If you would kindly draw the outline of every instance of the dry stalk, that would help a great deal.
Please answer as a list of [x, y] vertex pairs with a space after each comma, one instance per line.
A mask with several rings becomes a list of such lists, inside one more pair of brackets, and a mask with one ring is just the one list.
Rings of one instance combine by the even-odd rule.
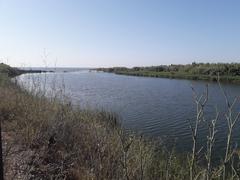
[[207, 165], [207, 172], [206, 177], [207, 175], [207, 180], [210, 180], [212, 176], [212, 159], [213, 149], [215, 141], [215, 137], [217, 132], [216, 127], [216, 123], [219, 118], [219, 113], [216, 107], [216, 116], [210, 123], [208, 128], [209, 130], [209, 135], [207, 137], [207, 151], [206, 155]]
[[204, 108], [208, 100], [208, 85], [206, 85], [206, 92], [204, 93], [199, 97], [198, 97], [196, 92], [194, 88], [192, 87], [193, 94], [194, 96], [194, 100], [196, 104], [197, 108], [197, 114], [194, 126], [189, 122], [190, 123], [190, 127], [192, 132], [192, 138], [193, 144], [192, 149], [192, 153], [190, 161], [190, 180], [193, 180], [195, 175], [194, 171], [196, 163], [196, 157], [198, 153], [197, 152], [197, 140], [199, 124], [204, 120]]

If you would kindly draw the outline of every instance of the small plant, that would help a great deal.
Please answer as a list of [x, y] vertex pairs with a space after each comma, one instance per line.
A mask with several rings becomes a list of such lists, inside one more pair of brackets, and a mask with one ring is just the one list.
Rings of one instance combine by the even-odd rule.
[[210, 180], [212, 177], [212, 161], [213, 149], [215, 141], [215, 137], [217, 132], [216, 127], [217, 120], [219, 119], [219, 113], [216, 107], [216, 117], [209, 123], [208, 128], [208, 133], [209, 131], [207, 138], [207, 151], [205, 157], [206, 155], [207, 165], [207, 172], [206, 174], [207, 178], [205, 179]]

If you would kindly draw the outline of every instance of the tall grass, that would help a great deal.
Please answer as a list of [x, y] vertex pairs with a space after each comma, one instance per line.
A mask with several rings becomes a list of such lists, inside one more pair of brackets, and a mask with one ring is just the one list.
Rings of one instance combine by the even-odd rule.
[[216, 110], [216, 116], [213, 120], [209, 121], [209, 133], [206, 138], [207, 150], [204, 158], [207, 164], [199, 164], [199, 155], [198, 130], [198, 126], [204, 121], [204, 108], [208, 100], [208, 87], [202, 95], [199, 95], [193, 90], [197, 111], [195, 124], [191, 124], [193, 146], [191, 154], [178, 154], [174, 148], [170, 149], [166, 148], [161, 141], [154, 141], [132, 133], [126, 133], [119, 122], [116, 115], [108, 112], [94, 110], [84, 109], [72, 105], [71, 101], [65, 96], [64, 89], [52, 93], [51, 96], [46, 97], [46, 92], [35, 82], [31, 92], [23, 89], [17, 84], [10, 82], [8, 78], [4, 78], [1, 82], [0, 89], [0, 108], [1, 120], [3, 124], [4, 146], [4, 165], [6, 179], [86, 179], [124, 179], [128, 180], [137, 179], [141, 180], [146, 179], [153, 180], [164, 179], [168, 180], [181, 179], [239, 179], [239, 158], [237, 150], [231, 148], [232, 138], [232, 129], [239, 118], [239, 114], [233, 116], [233, 107], [239, 99], [237, 99], [231, 104], [224, 93], [228, 107], [226, 117], [229, 128], [227, 138], [226, 151], [224, 161], [213, 166], [213, 161], [215, 141], [217, 134], [216, 124], [220, 114]]

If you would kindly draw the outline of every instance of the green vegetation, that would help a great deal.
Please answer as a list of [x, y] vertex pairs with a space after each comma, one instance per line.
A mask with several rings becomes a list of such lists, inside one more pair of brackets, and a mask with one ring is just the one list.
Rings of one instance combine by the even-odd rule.
[[7, 76], [1, 79], [0, 88], [0, 118], [3, 126], [4, 154], [4, 171], [6, 179], [69, 179], [74, 180], [91, 179], [112, 179], [141, 180], [145, 179], [150, 180], [166, 179], [170, 180], [205, 179], [239, 179], [240, 175], [239, 163], [240, 153], [235, 149], [231, 149], [232, 130], [240, 115], [233, 116], [233, 107], [238, 98], [232, 103], [226, 98], [228, 106], [226, 117], [228, 121], [229, 129], [227, 136], [226, 153], [223, 158], [224, 162], [220, 162], [213, 166], [212, 158], [214, 151], [216, 128], [219, 113], [216, 111], [216, 118], [209, 122], [209, 134], [206, 138], [207, 150], [205, 155], [200, 160], [199, 155], [200, 146], [198, 143], [198, 126], [203, 122], [204, 116], [204, 107], [208, 100], [208, 90], [206, 87], [206, 92], [199, 96], [193, 89], [197, 111], [196, 121], [190, 124], [192, 132], [193, 146], [192, 153], [178, 155], [173, 148], [166, 148], [164, 141], [152, 141], [141, 136], [135, 135], [134, 133], [126, 134], [118, 122], [116, 115], [106, 112], [89, 110], [74, 106], [72, 104], [64, 94], [63, 91], [53, 92], [53, 96], [46, 98], [45, 92], [39, 89], [36, 82], [32, 92], [28, 92], [12, 82]]
[[31, 70], [33, 69], [26, 70], [10, 67], [10, 66], [3, 63], [0, 63], [0, 78], [5, 77], [3, 76], [13, 77], [26, 73], [39, 73], [54, 72], [54, 71], [38, 70]]
[[139, 76], [153, 77], [174, 78], [186, 79], [199, 80], [206, 80], [217, 81], [218, 77], [218, 74], [221, 78], [221, 81], [228, 82], [240, 83], [240, 64], [238, 63], [221, 63], [215, 64], [205, 63], [207, 64], [201, 63], [191, 63], [193, 64], [183, 65], [172, 65], [166, 66], [166, 65], [147, 67], [141, 67], [127, 68], [123, 67], [105, 68], [100, 68], [96, 70], [107, 72], [110, 72], [118, 74], [126, 75]]
[[21, 74], [22, 72], [22, 71], [16, 68], [13, 68], [8, 65], [4, 64], [5, 63], [0, 63], [0, 74], [3, 75], [3, 74], [9, 76], [9, 77], [13, 77]]

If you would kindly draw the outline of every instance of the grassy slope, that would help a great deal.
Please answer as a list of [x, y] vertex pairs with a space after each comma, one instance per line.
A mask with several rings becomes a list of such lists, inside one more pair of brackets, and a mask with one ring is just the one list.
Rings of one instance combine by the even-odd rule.
[[1, 74], [5, 74], [9, 76], [9, 77], [13, 77], [21, 74], [22, 72], [22, 71], [16, 68], [13, 68], [8, 65], [4, 64], [5, 63], [0, 63], [0, 72]]

